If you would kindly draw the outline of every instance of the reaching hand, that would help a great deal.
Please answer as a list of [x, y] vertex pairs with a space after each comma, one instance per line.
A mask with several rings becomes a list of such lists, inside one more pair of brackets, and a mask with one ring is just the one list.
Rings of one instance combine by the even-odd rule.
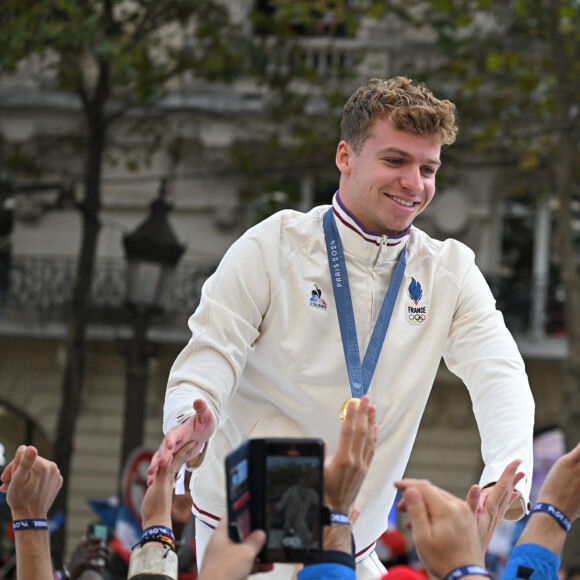
[[46, 519], [49, 509], [62, 485], [62, 478], [56, 464], [38, 456], [38, 452], [34, 446], [19, 446], [14, 459], [6, 468], [2, 474], [1, 479], [3, 483], [0, 489], [7, 492], [6, 499], [12, 511], [13, 519]]
[[580, 442], [575, 448], [558, 459], [549, 472], [544, 481], [538, 494], [538, 502], [548, 503], [554, 506], [563, 513], [572, 521], [580, 516]]
[[370, 406], [368, 396], [363, 396], [358, 407], [356, 401], [351, 401], [344, 421], [342, 424], [338, 448], [332, 460], [325, 468], [325, 502], [333, 507], [333, 511], [349, 514], [363, 482], [374, 454], [377, 440], [376, 410], [374, 406]]
[[484, 566], [485, 552], [481, 542], [475, 513], [470, 505], [425, 480], [406, 479], [395, 483], [396, 487], [404, 493], [403, 501], [398, 505], [398, 509], [408, 512], [410, 518], [414, 542], [420, 558], [430, 575], [440, 579], [445, 577], [450, 571], [460, 566], [471, 565]]
[[[580, 516], [580, 443], [573, 450], [559, 458], [549, 471], [538, 493], [538, 503], [544, 503], [552, 505], [557, 510], [562, 513], [571, 521]], [[517, 544], [537, 544], [549, 549], [557, 555], [561, 553], [567, 535], [564, 528], [549, 514], [533, 512], [518, 540]]]
[[154, 455], [151, 461], [148, 471], [148, 485], [151, 485], [157, 474], [160, 468], [170, 464], [175, 454], [188, 443], [195, 443], [191, 449], [190, 455], [184, 459], [186, 461], [195, 458], [201, 451], [203, 446], [209, 439], [215, 430], [216, 422], [214, 415], [206, 401], [202, 399], [198, 399], [192, 404], [196, 414], [171, 430], [164, 438], [158, 450]]
[[514, 460], [505, 469], [499, 479], [493, 486], [483, 489], [476, 485], [471, 487], [467, 496], [467, 501], [476, 515], [481, 542], [486, 550], [495, 531], [502, 520], [512, 501], [518, 497], [518, 492], [514, 491], [517, 484], [526, 475], [522, 472], [516, 472], [522, 460]]
[[172, 457], [171, 464], [159, 466], [157, 474], [144, 496], [141, 508], [143, 530], [150, 526], [161, 525], [172, 527], [171, 510], [174, 484], [176, 476], [179, 472], [181, 467], [198, 447], [197, 442], [191, 441], [183, 445]]
[[266, 533], [261, 530], [255, 530], [245, 538], [242, 543], [235, 543], [229, 538], [227, 528], [227, 515], [221, 521], [213, 534], [207, 547], [198, 580], [245, 580], [250, 573], [265, 572], [273, 569], [273, 564], [255, 564], [255, 560], [266, 540]]

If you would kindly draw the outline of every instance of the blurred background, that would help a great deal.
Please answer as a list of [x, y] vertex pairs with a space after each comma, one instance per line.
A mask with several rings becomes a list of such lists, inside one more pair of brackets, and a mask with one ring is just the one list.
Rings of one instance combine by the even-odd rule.
[[[116, 514], [120, 505], [138, 513], [149, 451], [159, 444], [165, 383], [171, 363], [189, 337], [187, 319], [198, 303], [201, 286], [232, 242], [249, 227], [280, 208], [304, 210], [330, 201], [339, 183], [334, 160], [342, 104], [353, 89], [370, 78], [402, 75], [426, 82], [437, 95], [457, 103], [461, 130], [457, 143], [444, 153], [435, 200], [415, 224], [436, 238], [456, 237], [472, 248], [525, 360], [535, 398], [537, 428], [559, 428], [565, 449], [580, 441], [580, 2], [576, 0], [214, 0], [3, 0], [0, 10], [0, 466], [9, 461], [20, 443], [32, 444], [58, 464], [66, 481], [55, 507], [53, 542], [56, 565], [67, 559], [90, 520], [106, 519], [103, 504]], [[482, 463], [468, 392], [442, 362], [408, 469], [408, 475], [425, 477], [461, 496], [478, 479]], [[565, 566], [580, 565], [580, 548], [566, 553]], [[9, 521], [4, 509], [0, 521], [2, 538]], [[2, 540], [0, 554], [10, 553], [9, 537]], [[422, 353], [411, 352], [407, 365]]]

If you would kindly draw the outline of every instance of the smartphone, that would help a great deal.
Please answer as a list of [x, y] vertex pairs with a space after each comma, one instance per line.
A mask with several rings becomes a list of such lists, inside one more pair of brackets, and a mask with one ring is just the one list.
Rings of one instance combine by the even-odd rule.
[[[108, 543], [109, 537], [109, 530], [107, 526], [103, 524], [89, 524], [87, 528], [86, 534], [87, 538], [99, 538], [104, 547]], [[93, 558], [89, 560], [89, 564], [93, 567], [98, 568], [104, 568], [106, 565], [106, 560], [102, 556], [97, 558]]]
[[230, 537], [235, 541], [242, 541], [253, 529], [265, 529], [267, 536], [266, 543], [258, 558], [261, 562], [315, 562], [320, 560], [322, 548], [324, 444], [320, 439], [293, 439], [270, 438], [249, 440], [229, 455], [226, 461], [228, 512], [230, 527]]

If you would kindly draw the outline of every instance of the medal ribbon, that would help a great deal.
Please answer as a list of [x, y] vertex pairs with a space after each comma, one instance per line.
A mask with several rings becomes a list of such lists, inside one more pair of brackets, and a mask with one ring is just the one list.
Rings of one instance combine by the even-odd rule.
[[406, 264], [406, 247], [403, 247], [373, 330], [362, 365], [361, 364], [355, 321], [343, 250], [332, 206], [324, 215], [323, 222], [329, 265], [346, 363], [353, 397], [359, 398], [366, 394], [370, 385], [378, 360], [390, 321], [403, 277]]

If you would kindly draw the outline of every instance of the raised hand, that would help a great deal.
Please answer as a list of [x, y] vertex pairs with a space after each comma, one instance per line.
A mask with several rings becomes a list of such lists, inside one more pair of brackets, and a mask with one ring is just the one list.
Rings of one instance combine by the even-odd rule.
[[522, 472], [516, 472], [522, 460], [514, 460], [505, 469], [499, 479], [493, 486], [483, 489], [476, 485], [471, 487], [467, 496], [467, 501], [476, 515], [480, 538], [483, 546], [486, 550], [493, 535], [513, 500], [518, 497], [518, 493], [514, 490], [518, 482], [526, 475]]
[[262, 530], [254, 530], [240, 543], [233, 542], [228, 535], [227, 516], [221, 520], [213, 535], [207, 547], [198, 580], [245, 580], [250, 573], [265, 572], [273, 569], [273, 564], [256, 564], [255, 560], [266, 540], [266, 533]]
[[[2, 491], [6, 491], [6, 500], [11, 509], [13, 520], [46, 520], [48, 511], [61, 487], [63, 480], [56, 464], [39, 456], [35, 446], [19, 446], [14, 459], [6, 468], [2, 474]], [[51, 562], [48, 529], [19, 529], [15, 532], [16, 564], [19, 578], [33, 578], [37, 580], [52, 580], [53, 575]]]
[[6, 499], [11, 509], [14, 520], [23, 519], [46, 519], [49, 509], [62, 485], [62, 477], [56, 464], [39, 456], [35, 446], [20, 446], [13, 461], [7, 466], [2, 475], [2, 490], [7, 492]]
[[356, 401], [350, 401], [345, 419], [342, 424], [338, 448], [332, 460], [325, 468], [325, 502], [332, 506], [333, 510], [344, 513], [349, 514], [365, 477], [374, 454], [377, 440], [376, 409], [370, 405], [370, 400], [368, 396], [363, 396], [358, 407]]
[[553, 505], [554, 512], [558, 517], [542, 512], [533, 512], [518, 540], [517, 544], [535, 544], [545, 547], [560, 556], [566, 537], [566, 531], [563, 525], [561, 515], [572, 521], [580, 516], [580, 443], [575, 448], [558, 459], [548, 473], [538, 493], [538, 503]]
[[408, 512], [410, 519], [414, 542], [420, 558], [430, 575], [436, 578], [445, 578], [450, 571], [461, 566], [471, 565], [484, 566], [485, 551], [480, 539], [476, 516], [470, 504], [437, 487], [427, 480], [406, 479], [395, 483], [396, 487], [404, 493], [403, 501], [398, 505], [398, 509]]
[[538, 502], [542, 502], [552, 504], [565, 514], [571, 522], [580, 516], [580, 442], [575, 448], [558, 459], [549, 472], [544, 481], [538, 494]]
[[156, 477], [148, 489], [143, 499], [141, 510], [143, 530], [150, 526], [161, 525], [172, 528], [171, 511], [174, 484], [176, 476], [179, 472], [181, 467], [198, 447], [196, 441], [191, 441], [181, 447], [172, 457], [171, 463], [159, 467]]

